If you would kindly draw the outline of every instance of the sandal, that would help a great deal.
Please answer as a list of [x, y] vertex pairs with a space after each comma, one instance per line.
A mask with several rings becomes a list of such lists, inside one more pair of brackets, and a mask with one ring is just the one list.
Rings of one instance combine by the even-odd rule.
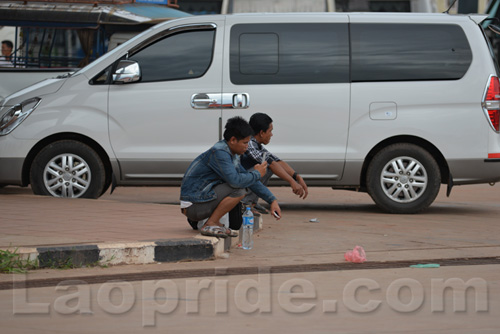
[[237, 237], [239, 236], [238, 232], [229, 228], [223, 227], [221, 227], [225, 229], [226, 233], [227, 236], [230, 237]]
[[206, 225], [202, 227], [200, 231], [201, 235], [208, 236], [218, 237], [223, 238], [227, 238], [229, 235], [226, 228], [223, 226], [208, 226]]

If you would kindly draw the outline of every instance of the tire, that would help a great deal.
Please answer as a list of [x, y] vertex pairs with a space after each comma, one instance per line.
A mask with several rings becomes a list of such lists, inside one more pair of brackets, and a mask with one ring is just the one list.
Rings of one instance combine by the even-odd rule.
[[104, 191], [106, 176], [105, 169], [102, 161], [98, 154], [89, 146], [80, 142], [72, 140], [62, 140], [50, 144], [42, 149], [35, 158], [31, 166], [30, 173], [30, 181], [34, 194], [57, 197], [84, 198], [98, 198]]
[[440, 170], [436, 161], [429, 152], [422, 148], [412, 144], [403, 143], [391, 145], [383, 149], [375, 155], [367, 170], [367, 190], [370, 195], [379, 208], [386, 212], [401, 214], [411, 214], [420, 212], [428, 208], [432, 203], [439, 192], [441, 180]]

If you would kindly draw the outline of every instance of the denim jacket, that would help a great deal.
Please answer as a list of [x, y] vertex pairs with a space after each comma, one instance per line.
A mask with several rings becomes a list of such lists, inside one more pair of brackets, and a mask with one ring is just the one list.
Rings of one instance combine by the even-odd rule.
[[181, 187], [181, 200], [196, 203], [207, 202], [216, 199], [216, 194], [213, 188], [217, 185], [223, 183], [227, 183], [234, 188], [249, 188], [266, 202], [270, 203], [277, 199], [260, 181], [261, 176], [259, 172], [255, 170], [250, 172], [245, 170], [240, 163], [240, 156], [232, 154], [225, 140], [221, 140], [208, 150], [197, 157], [189, 166], [184, 176]]

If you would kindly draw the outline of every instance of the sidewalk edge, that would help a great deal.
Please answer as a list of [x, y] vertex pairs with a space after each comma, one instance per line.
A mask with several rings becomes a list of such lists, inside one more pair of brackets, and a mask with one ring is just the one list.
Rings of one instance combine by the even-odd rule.
[[[198, 235], [193, 238], [175, 239], [161, 239], [152, 241], [136, 242], [111, 242], [107, 243], [37, 247], [16, 247], [15, 251], [22, 260], [38, 261], [38, 268], [45, 268], [78, 267], [98, 265], [139, 264], [145, 264], [163, 262], [196, 261], [209, 260], [219, 257], [236, 244], [235, 238], [222, 239]], [[13, 250], [12, 246], [5, 250]]]

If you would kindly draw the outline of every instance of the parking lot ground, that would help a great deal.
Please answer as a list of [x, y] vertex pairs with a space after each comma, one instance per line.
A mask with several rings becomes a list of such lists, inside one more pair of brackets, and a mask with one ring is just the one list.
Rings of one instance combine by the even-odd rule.
[[[180, 213], [178, 206], [115, 200], [111, 197], [96, 200], [88, 199], [77, 199], [57, 198], [31, 195], [31, 190], [12, 187], [0, 189], [0, 206], [4, 208], [1, 219], [0, 249], [11, 246], [20, 247], [61, 246], [108, 242], [127, 242], [160, 239], [170, 239], [189, 238], [195, 235], [191, 229], [186, 229], [186, 221]], [[142, 191], [147, 192], [147, 188], [138, 188]], [[131, 198], [136, 198], [132, 192]]]

